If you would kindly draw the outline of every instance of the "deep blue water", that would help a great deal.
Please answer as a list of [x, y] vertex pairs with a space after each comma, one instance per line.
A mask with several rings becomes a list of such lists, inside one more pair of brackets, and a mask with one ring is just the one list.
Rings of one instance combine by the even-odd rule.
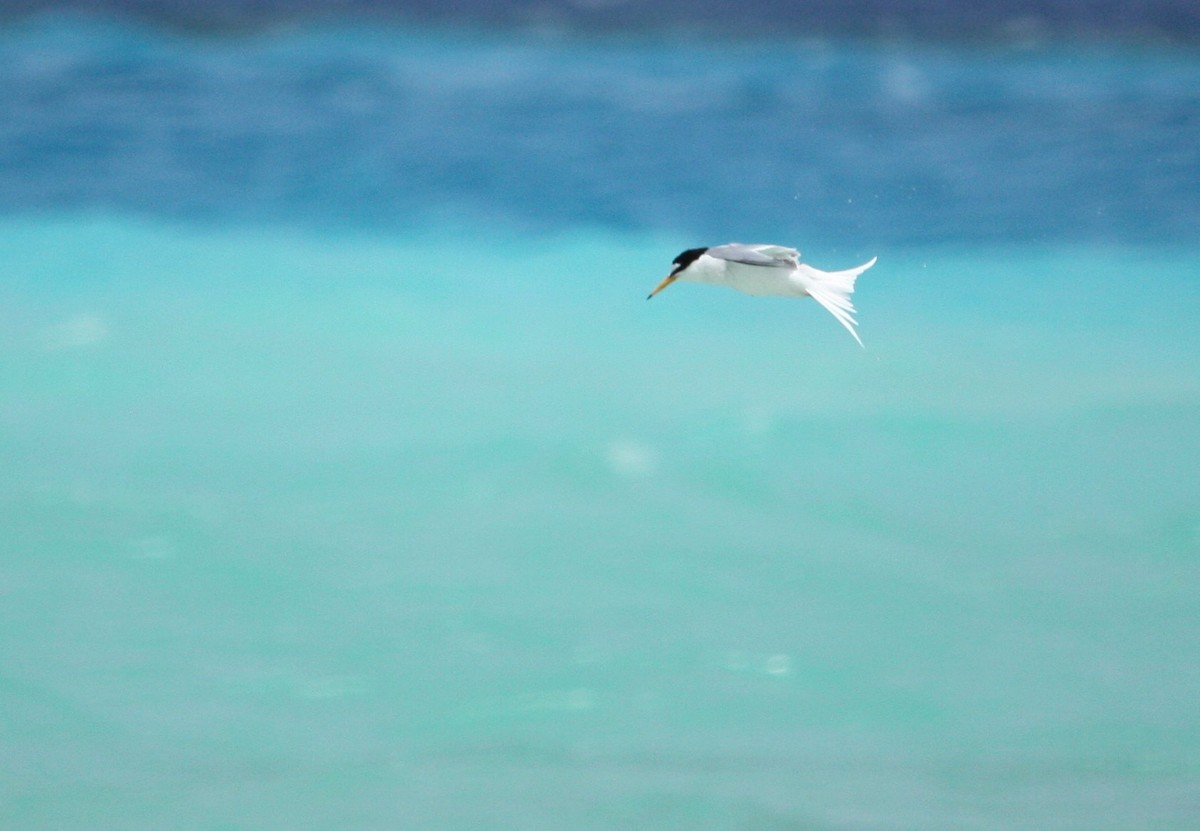
[[697, 238], [807, 236], [849, 244], [1068, 242], [1107, 243], [1188, 241], [1200, 232], [1200, 72], [1193, 54], [1062, 46], [1034, 52], [975, 45], [910, 48], [778, 38], [759, 43], [680, 39], [538, 40], [334, 29], [264, 37], [197, 40], [113, 27], [30, 23], [8, 33], [0, 47], [0, 70], [7, 93], [0, 101], [0, 211], [101, 208], [189, 219], [299, 222], [386, 230], [461, 220], [556, 232], [577, 226], [664, 230]]
[[252, 31], [350, 18], [376, 25], [441, 25], [502, 27], [511, 31], [570, 32], [685, 32], [755, 39], [764, 35], [974, 39], [1026, 44], [1064, 38], [1162, 43], [1196, 43], [1200, 36], [1200, 10], [1192, 0], [977, 0], [968, 5], [952, 0], [810, 0], [801, 4], [767, 0], [695, 0], [689, 3], [663, 3], [652, 0], [457, 0], [451, 4], [434, 0], [263, 0], [28, 0], [8, 0], [0, 10], [0, 19], [20, 19], [34, 14], [69, 10], [77, 13], [117, 15], [180, 30], [208, 32]]
[[[909, 43], [777, 36], [766, 43], [659, 32], [598, 37], [331, 24], [200, 37], [105, 20], [39, 18], [0, 29], [0, 828], [26, 829], [395, 829], [1192, 829], [1200, 809], [1200, 267], [1200, 54], [1111, 43]], [[682, 284], [644, 302], [679, 249], [734, 239], [795, 244], [815, 266], [839, 269], [879, 255], [858, 289], [863, 351], [817, 306]]]

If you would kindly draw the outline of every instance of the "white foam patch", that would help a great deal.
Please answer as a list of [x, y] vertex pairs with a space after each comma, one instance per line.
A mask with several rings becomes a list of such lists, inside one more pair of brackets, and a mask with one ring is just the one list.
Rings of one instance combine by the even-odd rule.
[[782, 653], [768, 654], [757, 654], [738, 651], [731, 651], [725, 655], [721, 663], [724, 669], [736, 673], [782, 677], [790, 675], [793, 670], [793, 661], [791, 656]]
[[152, 561], [159, 561], [173, 559], [177, 553], [177, 548], [170, 538], [159, 536], [150, 536], [133, 541], [130, 548], [130, 557], [135, 560]]
[[790, 656], [783, 654], [776, 654], [768, 656], [765, 660], [763, 668], [767, 674], [778, 677], [790, 674], [792, 667], [792, 662]]
[[606, 453], [606, 461], [613, 472], [626, 477], [644, 477], [652, 475], [659, 469], [659, 457], [655, 450], [644, 444], [635, 441], [622, 439], [609, 442]]
[[767, 408], [758, 406], [747, 407], [743, 413], [742, 420], [742, 426], [745, 433], [749, 436], [758, 437], [767, 435], [773, 431], [777, 420], [775, 414]]
[[42, 342], [47, 351], [59, 351], [83, 349], [97, 346], [107, 341], [111, 335], [108, 323], [99, 315], [88, 313], [75, 315], [48, 327], [42, 332]]
[[883, 74], [883, 88], [885, 95], [897, 104], [911, 105], [926, 103], [931, 96], [930, 85], [923, 72], [913, 64], [905, 62], [893, 64]]

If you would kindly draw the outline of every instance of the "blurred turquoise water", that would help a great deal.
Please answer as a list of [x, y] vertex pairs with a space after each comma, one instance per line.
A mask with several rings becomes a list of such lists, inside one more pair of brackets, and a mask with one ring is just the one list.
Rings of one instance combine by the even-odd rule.
[[[1115, 245], [912, 246], [886, 251], [858, 285], [865, 352], [818, 306], [682, 285], [643, 301], [687, 238], [595, 228], [548, 234], [465, 226], [388, 233], [201, 225], [109, 212], [8, 216], [0, 234], [0, 821], [20, 829], [613, 828], [1188, 829], [1200, 813], [1200, 583], [1200, 342], [1195, 247]], [[813, 250], [818, 267], [845, 267], [856, 257]]]
[[[41, 19], [0, 30], [0, 582], [0, 827], [26, 829], [660, 828], [853, 829], [1192, 829], [1200, 812], [1200, 330], [1199, 62], [1193, 52], [1053, 43], [1015, 50], [977, 44], [495, 35], [339, 26], [198, 38], [91, 19]], [[644, 301], [680, 249], [735, 240], [796, 245], [814, 266], [836, 270], [879, 256], [857, 293], [865, 352], [818, 306], [681, 284]]]

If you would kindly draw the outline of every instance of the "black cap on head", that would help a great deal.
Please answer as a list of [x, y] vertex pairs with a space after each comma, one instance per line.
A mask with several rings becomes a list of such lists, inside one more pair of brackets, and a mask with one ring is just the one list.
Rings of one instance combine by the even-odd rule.
[[673, 261], [675, 267], [671, 273], [676, 274], [686, 268], [709, 249], [706, 247], [688, 249], [679, 254]]

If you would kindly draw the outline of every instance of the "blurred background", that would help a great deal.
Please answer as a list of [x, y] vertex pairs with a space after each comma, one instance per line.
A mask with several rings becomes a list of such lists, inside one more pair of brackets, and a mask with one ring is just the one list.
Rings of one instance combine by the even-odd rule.
[[[636, 0], [423, 3], [141, 0], [70, 3], [11, 0], [0, 5], [0, 826], [16, 829], [288, 829], [1191, 829], [1200, 809], [1200, 8], [1182, 0], [946, 3], [890, 0], [665, 4]], [[827, 271], [880, 257], [857, 285], [864, 351], [817, 305], [681, 284], [644, 302], [681, 249], [733, 241], [790, 244]]]

